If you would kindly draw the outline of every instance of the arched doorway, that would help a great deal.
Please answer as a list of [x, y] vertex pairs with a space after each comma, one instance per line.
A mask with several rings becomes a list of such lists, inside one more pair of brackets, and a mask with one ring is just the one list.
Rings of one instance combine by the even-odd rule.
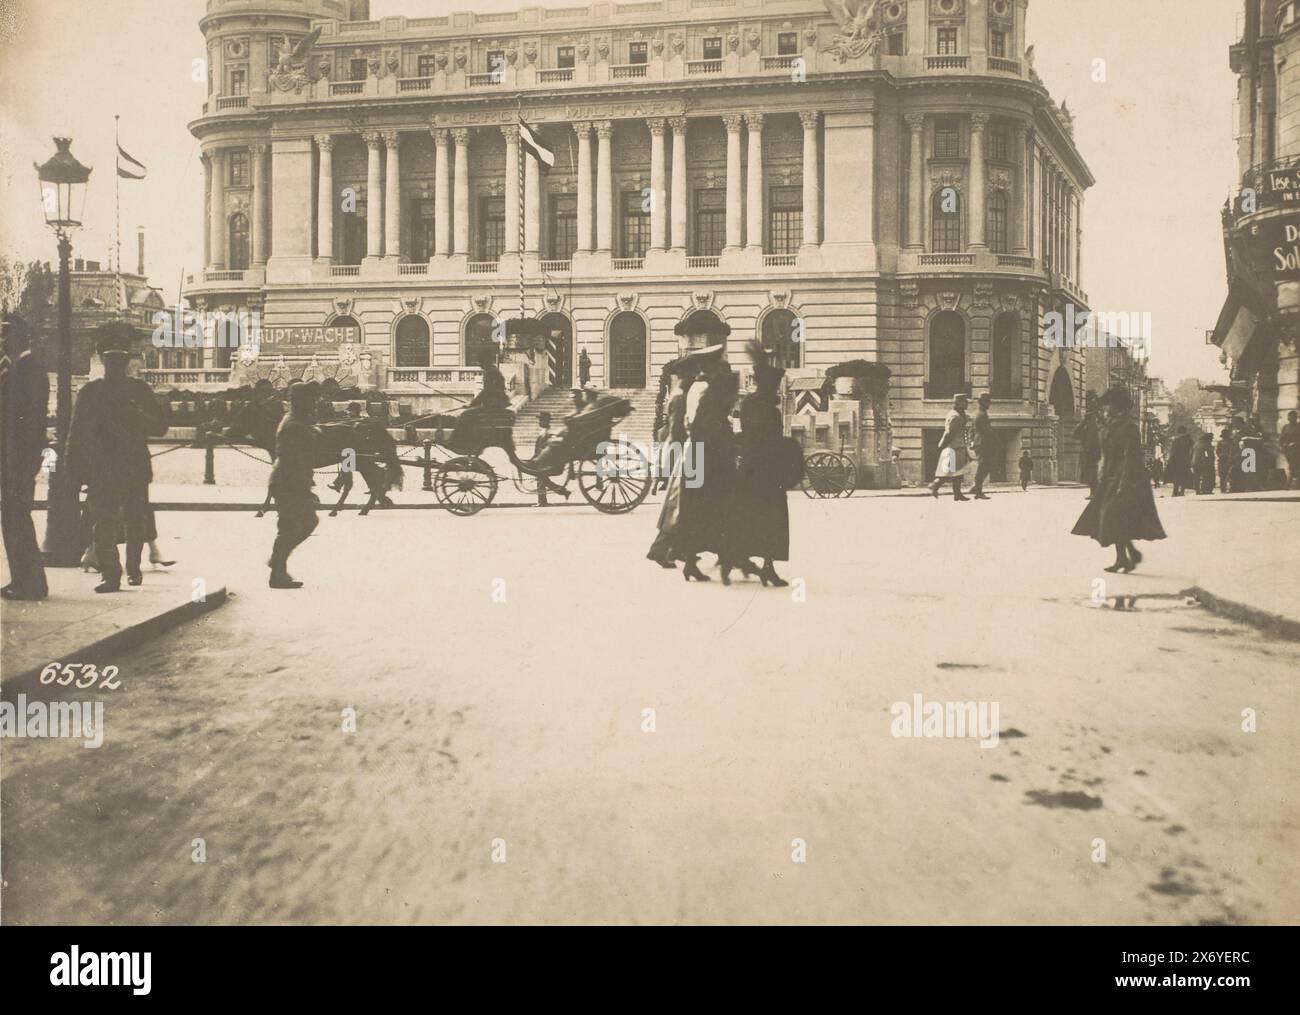
[[572, 322], [565, 314], [554, 312], [543, 316], [540, 320], [544, 330], [550, 385], [558, 387], [568, 387], [573, 385], [573, 333]]
[[966, 382], [966, 326], [964, 318], [956, 311], [942, 311], [933, 317], [930, 324], [926, 397], [932, 399], [947, 399], [959, 393], [969, 394], [969, 388]]
[[1080, 475], [1080, 443], [1072, 436], [1075, 425], [1075, 400], [1068, 372], [1064, 366], [1059, 366], [1055, 373], [1049, 391], [1049, 401], [1057, 417], [1055, 440], [1060, 479], [1078, 482]]
[[611, 322], [609, 332], [609, 366], [607, 383], [610, 389], [645, 388], [647, 381], [647, 335], [645, 321], [636, 313], [628, 311], [617, 314]]
[[761, 343], [770, 356], [773, 365], [786, 369], [796, 369], [802, 366], [802, 334], [799, 341], [795, 341], [795, 329], [798, 319], [792, 311], [783, 308], [771, 311], [763, 320]]
[[419, 315], [410, 314], [403, 317], [398, 321], [395, 333], [394, 365], [398, 367], [427, 367], [431, 365], [431, 353], [430, 332], [428, 322]]
[[464, 327], [464, 366], [483, 366], [486, 358], [495, 364], [499, 357], [499, 347], [495, 337], [496, 320], [491, 314], [479, 313], [469, 318]]

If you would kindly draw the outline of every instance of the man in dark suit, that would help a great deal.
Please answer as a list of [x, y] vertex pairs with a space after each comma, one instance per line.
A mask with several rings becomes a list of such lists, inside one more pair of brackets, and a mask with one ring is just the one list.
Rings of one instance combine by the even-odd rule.
[[977, 470], [973, 490], [974, 499], [990, 499], [983, 491], [984, 484], [991, 473], [993, 464], [994, 446], [992, 434], [993, 429], [989, 412], [991, 401], [991, 394], [985, 393], [978, 397], [978, 407], [973, 420], [973, 432], [970, 445], [971, 452], [977, 459]]
[[270, 571], [269, 586], [274, 589], [298, 589], [304, 584], [294, 579], [287, 571], [287, 561], [292, 551], [314, 531], [318, 523], [311, 487], [318, 431], [314, 425], [314, 412], [317, 401], [315, 384], [296, 382], [289, 387], [289, 410], [279, 424], [276, 435], [274, 460], [269, 486], [277, 506], [277, 534], [269, 563]]
[[31, 347], [31, 332], [25, 321], [15, 315], [7, 315], [3, 323], [3, 350], [0, 355], [0, 524], [11, 580], [0, 592], [5, 599], [34, 600], [47, 598], [48, 589], [31, 515], [35, 491], [35, 478], [42, 465], [44, 449], [47, 445], [46, 430], [49, 389], [48, 378], [38, 356]]
[[1184, 495], [1185, 488], [1192, 483], [1191, 473], [1193, 442], [1185, 426], [1179, 426], [1177, 435], [1172, 443], [1167, 475], [1173, 486], [1172, 496], [1179, 497]]
[[96, 347], [104, 368], [104, 377], [88, 382], [77, 395], [69, 433], [67, 459], [76, 484], [89, 486], [88, 506], [93, 519], [93, 542], [102, 580], [94, 592], [107, 593], [120, 591], [122, 567], [117, 550], [117, 530], [120, 523], [125, 530], [127, 582], [133, 586], [142, 584], [140, 561], [147, 533], [149, 503], [148, 487], [152, 477], [148, 438], [164, 436], [168, 428], [165, 414], [146, 381], [127, 375], [135, 332], [130, 324], [117, 320], [96, 328]]

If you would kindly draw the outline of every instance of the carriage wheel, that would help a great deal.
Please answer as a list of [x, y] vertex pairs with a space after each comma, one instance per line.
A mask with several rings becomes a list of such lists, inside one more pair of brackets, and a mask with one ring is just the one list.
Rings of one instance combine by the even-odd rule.
[[805, 478], [800, 486], [809, 498], [835, 498], [851, 496], [856, 487], [856, 466], [848, 456], [828, 451], [819, 451], [808, 455], [805, 462]]
[[857, 470], [855, 462], [848, 456], [841, 453], [834, 455], [836, 462], [832, 469], [831, 481], [837, 490], [835, 497], [851, 497], [856, 488]]
[[453, 458], [440, 467], [434, 481], [434, 487], [438, 502], [455, 515], [468, 516], [475, 514], [491, 503], [497, 493], [498, 483], [496, 475], [482, 459], [475, 456]]
[[801, 488], [808, 498], [822, 498], [832, 496], [827, 475], [829, 464], [830, 452], [819, 451], [807, 455], [805, 461], [805, 474], [801, 484]]
[[578, 472], [579, 486], [584, 497], [592, 506], [603, 513], [618, 514], [630, 512], [643, 503], [650, 491], [652, 480], [650, 465], [644, 453], [635, 445], [621, 441], [608, 443], [606, 450], [581, 461]]

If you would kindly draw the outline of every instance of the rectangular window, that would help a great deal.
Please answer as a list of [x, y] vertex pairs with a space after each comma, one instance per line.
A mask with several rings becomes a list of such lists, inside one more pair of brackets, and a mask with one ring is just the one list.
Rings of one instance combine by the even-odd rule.
[[960, 130], [957, 120], [942, 119], [935, 122], [934, 155], [935, 159], [951, 159], [960, 158], [961, 154], [960, 139]]
[[418, 198], [410, 201], [408, 208], [409, 261], [414, 262], [425, 262], [431, 259], [435, 250], [434, 216], [435, 202], [430, 199]]
[[722, 37], [708, 37], [703, 40], [703, 59], [708, 60], [722, 60]]
[[622, 194], [621, 223], [621, 256], [625, 258], [643, 258], [650, 244], [650, 214], [645, 208], [645, 199], [640, 190]]
[[228, 94], [234, 96], [242, 96], [247, 94], [247, 72], [245, 68], [241, 67], [235, 67], [230, 69], [229, 74], [229, 90]]
[[423, 78], [432, 77], [435, 72], [435, 56], [432, 54], [421, 54], [417, 60], [417, 76]]
[[905, 55], [905, 33], [901, 31], [888, 32], [888, 55], [893, 56], [900, 56]]
[[281, 56], [286, 50], [289, 44], [285, 36], [270, 36], [268, 39], [267, 53], [268, 57], [268, 68], [273, 69], [277, 66]]
[[938, 55], [958, 55], [958, 29], [954, 27], [938, 27], [936, 41], [936, 51]]
[[550, 258], [556, 260], [570, 260], [577, 249], [577, 199], [575, 195], [557, 195], [550, 198]]
[[340, 263], [347, 265], [360, 265], [367, 252], [367, 228], [365, 203], [360, 202], [355, 213], [345, 212], [338, 216], [342, 237], [342, 244], [336, 244], [336, 251], [341, 249], [342, 253]]
[[798, 55], [798, 32], [780, 32], [777, 38], [777, 55], [782, 56]]
[[245, 151], [232, 151], [230, 161], [229, 186], [234, 187], [247, 187], [249, 182], [249, 154]]
[[720, 255], [726, 243], [726, 191], [721, 188], [698, 190], [695, 197], [695, 256], [715, 257]]
[[490, 73], [494, 72], [503, 75], [506, 68], [505, 52], [502, 50], [489, 50], [487, 54], [486, 66], [485, 70]]
[[505, 199], [501, 197], [485, 197], [480, 199], [479, 232], [479, 259], [485, 261], [496, 261], [500, 259], [505, 249]]
[[769, 235], [768, 252], [774, 254], [796, 254], [802, 243], [803, 209], [802, 188], [793, 186], [778, 186], [771, 189], [769, 197]]
[[368, 62], [366, 58], [356, 58], [349, 61], [349, 72], [350, 80], [355, 81], [364, 81], [368, 74]]
[[632, 42], [629, 46], [629, 64], [644, 64], [648, 62], [648, 42]]
[[557, 49], [557, 67], [560, 69], [573, 69], [576, 64], [575, 46], [562, 46]]
[[1009, 157], [1009, 149], [1008, 132], [1005, 126], [993, 126], [988, 130], [987, 141], [987, 158], [1002, 161], [1007, 161]]
[[992, 57], [1005, 59], [1007, 54], [1007, 37], [1005, 32], [1001, 30], [990, 30], [990, 54]]

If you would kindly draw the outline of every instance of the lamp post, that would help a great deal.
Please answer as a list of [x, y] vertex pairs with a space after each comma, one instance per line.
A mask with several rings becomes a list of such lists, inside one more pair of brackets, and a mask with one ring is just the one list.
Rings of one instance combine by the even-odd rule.
[[57, 378], [55, 465], [50, 475], [46, 528], [43, 549], [45, 564], [52, 566], [76, 566], [80, 559], [79, 489], [70, 473], [66, 459], [67, 442], [72, 411], [72, 389], [71, 295], [70, 286], [71, 231], [80, 226], [88, 180], [92, 170], [79, 163], [70, 151], [71, 138], [54, 138], [57, 152], [43, 164], [36, 166], [46, 224], [52, 228], [57, 239], [59, 256]]

